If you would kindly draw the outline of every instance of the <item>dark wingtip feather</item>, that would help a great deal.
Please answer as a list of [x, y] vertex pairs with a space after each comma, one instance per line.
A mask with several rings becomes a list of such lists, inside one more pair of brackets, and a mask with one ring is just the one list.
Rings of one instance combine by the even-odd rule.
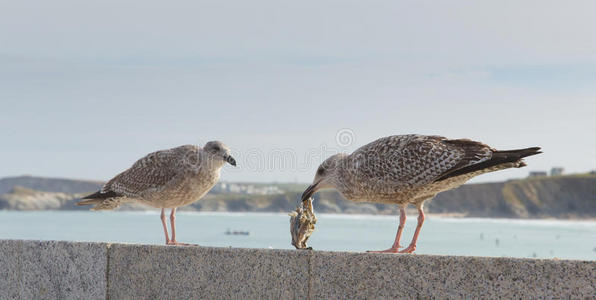
[[530, 148], [521, 149], [509, 150], [499, 150], [494, 152], [493, 154], [502, 154], [514, 159], [520, 159], [524, 157], [530, 156], [538, 154], [543, 153], [541, 150], [541, 147], [532, 147]]
[[540, 147], [532, 147], [530, 148], [521, 149], [498, 151], [493, 151], [492, 158], [483, 162], [471, 165], [458, 169], [447, 172], [436, 180], [434, 181], [440, 181], [449, 178], [489, 168], [500, 164], [507, 163], [513, 163], [517, 162], [516, 168], [527, 166], [525, 162], [523, 162], [522, 158], [542, 153]]
[[121, 196], [112, 191], [110, 191], [103, 193], [100, 191], [98, 191], [94, 193], [84, 197], [81, 199], [104, 199], [116, 197], [117, 197]]
[[530, 147], [532, 148], [523, 149], [515, 151], [515, 150], [510, 152], [519, 152], [519, 153], [521, 157], [525, 157], [539, 154], [543, 153], [540, 147]]
[[101, 191], [98, 191], [94, 193], [86, 196], [80, 199], [94, 199], [98, 198], [101, 194]]
[[80, 206], [85, 205], [99, 204], [99, 203], [103, 202], [103, 200], [110, 198], [120, 197], [120, 195], [112, 191], [110, 191], [103, 193], [100, 191], [98, 191], [94, 193], [81, 198], [82, 201], [77, 202], [76, 205]]

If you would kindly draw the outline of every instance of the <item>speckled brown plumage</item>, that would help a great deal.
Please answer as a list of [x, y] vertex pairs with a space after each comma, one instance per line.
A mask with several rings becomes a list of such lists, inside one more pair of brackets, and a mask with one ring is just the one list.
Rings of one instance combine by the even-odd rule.
[[[195, 202], [207, 193], [215, 184], [220, 176], [220, 170], [226, 162], [235, 165], [235, 160], [231, 157], [229, 148], [222, 143], [217, 141], [208, 142], [203, 148], [192, 145], [185, 145], [170, 149], [153, 152], [138, 160], [128, 169], [119, 174], [107, 182], [100, 191], [83, 198], [77, 205], [94, 205], [93, 210], [113, 209], [126, 202], [137, 202], [157, 208], [162, 208], [162, 219], [165, 228], [164, 214], [163, 209], [172, 208], [171, 219], [173, 228], [175, 208]], [[169, 239], [166, 230], [166, 244]]]
[[[93, 209], [97, 210], [106, 209], [112, 209], [125, 202], [137, 202], [158, 208], [172, 208], [187, 205], [197, 200], [212, 188], [219, 178], [220, 170], [223, 163], [208, 163], [207, 155], [202, 155], [200, 147], [192, 145], [185, 145], [175, 148], [153, 152], [138, 160], [129, 168], [108, 181], [103, 187], [98, 195], [111, 193], [112, 197], [104, 198], [102, 202], [97, 203]], [[95, 199], [102, 198], [89, 196], [85, 198]]]
[[318, 190], [328, 188], [336, 188], [347, 200], [399, 204], [402, 208], [410, 203], [416, 205], [423, 217], [422, 208], [424, 201], [434, 197], [437, 193], [458, 187], [473, 177], [489, 172], [515, 167], [526, 166], [521, 158], [540, 153], [538, 147], [517, 150], [499, 151], [483, 143], [465, 139], [452, 140], [438, 136], [412, 135], [396, 135], [379, 139], [361, 147], [349, 155], [337, 154], [325, 160], [319, 167], [312, 184], [303, 195], [303, 199], [307, 199]]

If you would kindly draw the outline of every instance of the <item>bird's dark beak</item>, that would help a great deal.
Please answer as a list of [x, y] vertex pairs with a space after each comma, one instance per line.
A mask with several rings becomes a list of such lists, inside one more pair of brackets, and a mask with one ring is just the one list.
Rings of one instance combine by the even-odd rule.
[[236, 166], [236, 160], [230, 155], [227, 154], [225, 155], [224, 156], [225, 161], [232, 165], [232, 166]]
[[301, 199], [302, 201], [303, 202], [309, 199], [317, 190], [317, 189], [319, 182], [316, 183], [311, 185], [303, 192]]

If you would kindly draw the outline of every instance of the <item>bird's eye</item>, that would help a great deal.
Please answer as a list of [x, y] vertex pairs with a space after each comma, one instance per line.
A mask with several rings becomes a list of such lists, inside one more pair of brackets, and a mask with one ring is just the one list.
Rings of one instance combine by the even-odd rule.
[[317, 171], [317, 175], [321, 176], [322, 175], [325, 173], [325, 169], [321, 166], [322, 167], [319, 167]]

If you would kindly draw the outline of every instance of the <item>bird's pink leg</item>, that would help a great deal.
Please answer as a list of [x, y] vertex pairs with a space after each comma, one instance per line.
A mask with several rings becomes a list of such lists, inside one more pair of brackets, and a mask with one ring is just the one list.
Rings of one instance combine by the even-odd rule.
[[422, 206], [419, 206], [418, 209], [419, 214], [418, 219], [418, 223], [412, 240], [410, 244], [407, 248], [400, 251], [399, 253], [413, 253], [416, 249], [416, 245], [418, 236], [420, 232], [422, 226], [425, 219], [425, 217]]
[[167, 245], [170, 243], [169, 234], [168, 236], [168, 231], [166, 223], [165, 209], [163, 207], [161, 211], [161, 216], [160, 216], [164, 230], [166, 242], [166, 246]]
[[176, 215], [175, 217], [176, 208], [172, 208], [170, 216], [171, 229], [172, 233], [172, 238], [168, 245], [189, 245], [191, 244], [181, 243], [180, 243], [176, 241], [175, 228], [175, 223]]
[[406, 218], [406, 214], [405, 207], [401, 205], [400, 210], [400, 221], [396, 235], [394, 242], [391, 248], [381, 251], [369, 251], [367, 252], [376, 253], [398, 253], [398, 248], [399, 248], [403, 247], [400, 245], [400, 240], [404, 226], [405, 226]]

